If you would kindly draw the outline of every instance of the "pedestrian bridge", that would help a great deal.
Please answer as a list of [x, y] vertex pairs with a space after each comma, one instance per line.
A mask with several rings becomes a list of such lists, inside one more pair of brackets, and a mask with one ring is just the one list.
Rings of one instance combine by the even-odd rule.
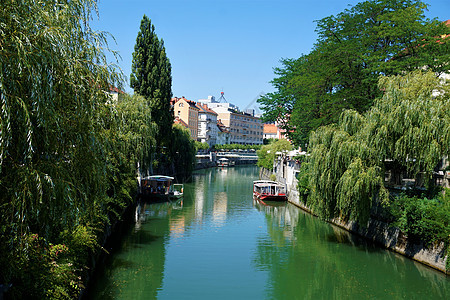
[[234, 162], [235, 165], [244, 164], [253, 164], [257, 162], [258, 158], [256, 152], [211, 152], [207, 154], [196, 154], [196, 168], [212, 167], [217, 166], [218, 159], [224, 158], [228, 159]]

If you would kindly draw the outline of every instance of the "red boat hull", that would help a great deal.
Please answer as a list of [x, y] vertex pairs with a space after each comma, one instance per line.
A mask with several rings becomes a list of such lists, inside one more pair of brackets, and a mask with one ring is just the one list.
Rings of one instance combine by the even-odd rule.
[[259, 199], [261, 200], [272, 201], [287, 201], [287, 196], [284, 194], [273, 195], [267, 194], [260, 194], [256, 192], [254, 192], [254, 196]]

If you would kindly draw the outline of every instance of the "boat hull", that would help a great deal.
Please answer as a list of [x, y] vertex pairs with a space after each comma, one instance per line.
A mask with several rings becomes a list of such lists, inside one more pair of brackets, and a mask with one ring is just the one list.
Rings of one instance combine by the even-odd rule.
[[147, 193], [149, 194], [144, 193], [142, 194], [141, 195], [141, 199], [145, 201], [152, 202], [159, 202], [172, 201], [177, 200], [183, 198], [183, 194], [173, 195], [175, 194], [165, 194]]
[[260, 194], [256, 192], [255, 191], [254, 196], [255, 198], [265, 201], [287, 201], [287, 197], [285, 194], [273, 195], [267, 194], [269, 195], [261, 194]]

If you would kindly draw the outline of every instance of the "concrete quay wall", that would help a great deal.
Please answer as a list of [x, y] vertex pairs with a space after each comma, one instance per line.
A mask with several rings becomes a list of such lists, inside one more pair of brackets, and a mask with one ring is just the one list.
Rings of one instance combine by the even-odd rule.
[[[327, 221], [330, 223], [372, 241], [381, 246], [445, 273], [450, 274], [449, 270], [446, 270], [446, 262], [448, 258], [446, 254], [444, 242], [427, 248], [424, 244], [417, 244], [409, 241], [406, 235], [397, 228], [385, 222], [373, 219], [368, 222], [367, 227], [360, 226], [357, 222], [351, 221], [347, 222], [337, 219]], [[265, 169], [260, 169], [260, 179], [269, 179], [275, 175], [277, 181], [286, 184], [287, 190], [288, 201], [293, 204], [306, 211], [313, 214], [311, 208], [306, 206], [300, 199], [297, 189], [298, 182], [296, 176], [300, 168], [300, 164], [286, 158], [280, 158], [275, 162], [273, 172]]]

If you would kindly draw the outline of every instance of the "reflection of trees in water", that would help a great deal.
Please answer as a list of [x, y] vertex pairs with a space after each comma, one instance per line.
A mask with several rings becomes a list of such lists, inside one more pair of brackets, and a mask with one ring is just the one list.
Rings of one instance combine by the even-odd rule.
[[[229, 219], [229, 215], [239, 215], [241, 212], [240, 208], [249, 204], [246, 199], [251, 200], [252, 194], [252, 184], [258, 169], [256, 166], [234, 166], [236, 167], [218, 168], [213, 168], [195, 171], [193, 175], [193, 183], [192, 188], [194, 191], [191, 199], [186, 198], [185, 206], [189, 206], [191, 201], [195, 205], [197, 212], [202, 211], [200, 215], [197, 213], [197, 218], [200, 219], [208, 215], [213, 211], [213, 216], [217, 217], [222, 221]], [[220, 215], [214, 215], [215, 211]], [[189, 186], [185, 189], [189, 190]]]
[[381, 298], [388, 299], [398, 297], [410, 297], [446, 299], [449, 295], [449, 281], [445, 276], [398, 255], [378, 247], [340, 228], [328, 224], [290, 204], [274, 206], [264, 205], [255, 200], [255, 207], [260, 211], [265, 213], [267, 228], [270, 239], [262, 236], [258, 239], [257, 251], [255, 253], [254, 263], [257, 269], [268, 271], [270, 275], [270, 298], [277, 299], [297, 298], [306, 299], [315, 299]]
[[[119, 298], [128, 299], [137, 299], [141, 298], [150, 299], [156, 299], [158, 289], [161, 288], [164, 271], [165, 253], [165, 249], [164, 240], [168, 233], [168, 220], [167, 216], [174, 209], [174, 205], [169, 203], [156, 203], [152, 204], [143, 202], [136, 207], [134, 217], [126, 233], [122, 236], [117, 245], [112, 248], [104, 263], [98, 267], [97, 276], [92, 283], [93, 292], [90, 292], [90, 299], [115, 299]], [[152, 252], [149, 256], [149, 245], [151, 245]]]
[[267, 222], [267, 226], [268, 232], [272, 242], [277, 246], [284, 246], [288, 241], [292, 241], [296, 237], [292, 234], [293, 228], [292, 224], [297, 224], [298, 214], [297, 210], [288, 209], [291, 207], [286, 202], [264, 201], [259, 200], [254, 198], [253, 201], [255, 207], [260, 211], [265, 213], [266, 218]]
[[173, 210], [177, 210], [182, 209], [183, 205], [183, 199], [179, 199], [175, 201], [167, 201], [155, 202], [151, 203], [143, 201], [139, 201], [136, 206], [135, 213], [135, 226], [136, 230], [139, 230], [143, 222], [144, 222], [149, 218], [167, 218], [168, 214], [169, 216]]

